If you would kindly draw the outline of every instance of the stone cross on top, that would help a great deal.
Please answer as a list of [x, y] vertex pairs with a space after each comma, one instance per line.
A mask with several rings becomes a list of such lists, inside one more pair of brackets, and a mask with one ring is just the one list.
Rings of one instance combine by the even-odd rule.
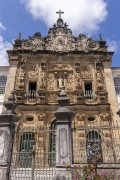
[[63, 13], [60, 9], [59, 11], [55, 13], [59, 14], [59, 19], [61, 19], [61, 14], [64, 14], [64, 11]]

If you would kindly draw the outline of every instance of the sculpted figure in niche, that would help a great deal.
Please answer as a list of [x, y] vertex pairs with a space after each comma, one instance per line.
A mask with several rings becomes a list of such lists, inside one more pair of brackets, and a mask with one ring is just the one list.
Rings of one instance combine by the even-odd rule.
[[61, 89], [64, 85], [64, 80], [65, 79], [61, 78], [61, 75], [60, 78], [58, 80], [59, 88]]
[[42, 70], [41, 75], [41, 86], [45, 86], [46, 85], [45, 80], [45, 78], [46, 74], [44, 70]]
[[98, 88], [101, 89], [103, 88], [103, 85], [102, 76], [99, 70], [98, 70], [96, 75], [97, 77]]
[[97, 79], [98, 81], [102, 81], [102, 76], [99, 70], [97, 72]]

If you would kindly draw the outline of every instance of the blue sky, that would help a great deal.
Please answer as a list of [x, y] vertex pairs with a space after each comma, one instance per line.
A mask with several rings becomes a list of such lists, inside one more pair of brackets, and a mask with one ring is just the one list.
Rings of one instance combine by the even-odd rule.
[[53, 23], [57, 20], [58, 16], [55, 12], [60, 9], [64, 11], [63, 19], [64, 19], [72, 30], [73, 31], [73, 35], [78, 36], [78, 34], [82, 33], [93, 37], [93, 39], [98, 39], [100, 34], [102, 34], [103, 39], [106, 40], [110, 50], [114, 50], [115, 52], [113, 59], [113, 66], [120, 66], [120, 7], [120, 0], [0, 0], [0, 65], [7, 65], [7, 58], [5, 50], [10, 48], [13, 41], [18, 35], [20, 31], [22, 35], [22, 39], [32, 35], [36, 32], [41, 32], [42, 36], [47, 35], [48, 27], [52, 27]]

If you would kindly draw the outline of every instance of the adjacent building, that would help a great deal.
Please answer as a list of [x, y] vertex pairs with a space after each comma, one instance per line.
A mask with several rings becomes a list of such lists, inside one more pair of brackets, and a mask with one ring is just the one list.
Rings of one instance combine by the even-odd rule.
[[112, 67], [113, 80], [114, 80], [115, 89], [118, 102], [119, 110], [120, 108], [120, 67]]
[[0, 115], [2, 112], [3, 105], [4, 99], [5, 89], [6, 85], [8, 72], [9, 68], [8, 66], [0, 66]]

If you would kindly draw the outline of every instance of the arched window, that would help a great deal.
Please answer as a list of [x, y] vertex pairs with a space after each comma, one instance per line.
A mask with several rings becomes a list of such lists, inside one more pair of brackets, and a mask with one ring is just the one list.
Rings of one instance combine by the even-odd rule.
[[4, 94], [6, 85], [7, 77], [5, 76], [0, 76], [0, 94]]
[[87, 155], [87, 159], [88, 163], [93, 164], [103, 163], [101, 162], [103, 161], [102, 154], [101, 140], [101, 136], [95, 131], [90, 131], [87, 135], [86, 150]]
[[120, 95], [120, 77], [114, 77], [114, 81], [116, 93], [118, 95]]

